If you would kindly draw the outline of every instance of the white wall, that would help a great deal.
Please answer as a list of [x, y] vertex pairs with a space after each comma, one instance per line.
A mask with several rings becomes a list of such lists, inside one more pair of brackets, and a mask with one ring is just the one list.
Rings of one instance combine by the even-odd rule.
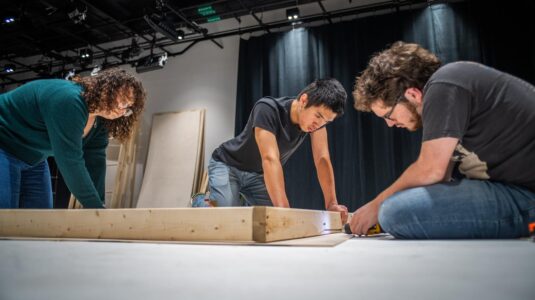
[[136, 172], [136, 186], [135, 199], [137, 199], [143, 173], [143, 166], [146, 156], [150, 131], [152, 115], [159, 112], [177, 111], [202, 108], [206, 109], [205, 130], [205, 167], [213, 151], [220, 144], [234, 136], [235, 103], [236, 99], [238, 58], [239, 52], [239, 36], [234, 36], [218, 40], [225, 47], [221, 49], [211, 42], [204, 42], [198, 43], [188, 50], [185, 54], [169, 58], [164, 69], [140, 74], [136, 74], [142, 81], [147, 93], [147, 99], [138, 146], [138, 166]]

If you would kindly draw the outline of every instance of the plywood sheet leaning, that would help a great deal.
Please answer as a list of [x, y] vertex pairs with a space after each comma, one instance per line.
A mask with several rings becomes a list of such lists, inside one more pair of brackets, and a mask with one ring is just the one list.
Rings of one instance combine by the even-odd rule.
[[204, 167], [204, 162], [205, 156], [204, 158], [205, 140], [204, 135], [205, 113], [204, 109], [201, 113], [199, 136], [197, 147], [196, 163], [195, 168], [193, 186], [191, 196], [196, 193], [200, 188], [202, 184]]
[[145, 209], [89, 209], [67, 210], [52, 209], [48, 210], [34, 210], [30, 209], [18, 210], [0, 210], [0, 236], [9, 237], [73, 238], [96, 239], [143, 240], [182, 241], [252, 241], [252, 228], [253, 208], [236, 208], [200, 209], [193, 208]]
[[190, 202], [190, 198], [194, 192], [202, 170], [199, 166], [204, 151], [200, 149], [204, 144], [204, 109], [178, 112], [154, 114], [153, 119], [148, 152], [140, 194], [137, 204], [137, 208], [154, 208], [187, 207]]
[[262, 243], [308, 237], [340, 232], [342, 228], [340, 214], [335, 212], [267, 207], [225, 207], [221, 208], [165, 208], [143, 209], [120, 209], [38, 210], [0, 210], [0, 237], [62, 238], [171, 241], [214, 242], [257, 242]]

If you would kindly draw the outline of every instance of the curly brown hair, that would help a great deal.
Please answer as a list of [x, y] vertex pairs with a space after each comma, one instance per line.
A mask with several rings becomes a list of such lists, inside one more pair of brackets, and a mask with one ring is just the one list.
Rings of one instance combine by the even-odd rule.
[[441, 62], [434, 54], [417, 44], [398, 41], [393, 44], [390, 48], [375, 54], [370, 61], [367, 68], [356, 79], [353, 94], [355, 101], [354, 106], [356, 110], [363, 111], [371, 111], [371, 104], [381, 99], [387, 107], [393, 106], [397, 100], [400, 98], [407, 88], [415, 87], [422, 90], [424, 86], [433, 73], [441, 66]]
[[127, 95], [131, 92], [133, 104], [130, 108], [133, 111], [131, 115], [118, 118], [113, 120], [103, 119], [104, 125], [108, 130], [110, 136], [122, 142], [127, 140], [131, 134], [134, 126], [144, 108], [146, 96], [145, 91], [140, 80], [123, 70], [118, 68], [112, 68], [99, 72], [96, 76], [78, 77], [74, 77], [73, 81], [83, 86], [82, 95], [88, 106], [88, 110], [92, 113], [98, 111], [111, 111], [117, 108], [118, 104], [116, 101], [118, 95]]

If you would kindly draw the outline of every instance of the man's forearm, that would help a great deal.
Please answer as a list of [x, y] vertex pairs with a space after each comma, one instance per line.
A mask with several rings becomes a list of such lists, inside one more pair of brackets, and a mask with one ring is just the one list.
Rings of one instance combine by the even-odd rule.
[[283, 171], [281, 163], [277, 161], [266, 159], [265, 158], [262, 162], [264, 173], [264, 178], [267, 190], [269, 195], [272, 202], [275, 207], [290, 207], [285, 191], [285, 187]]
[[332, 205], [336, 205], [338, 204], [336, 196], [334, 174], [330, 160], [327, 158], [321, 158], [315, 163], [318, 176], [318, 180], [320, 184], [324, 197], [325, 204], [325, 208], [328, 209]]
[[397, 180], [390, 186], [378, 195], [374, 200], [379, 202], [380, 205], [383, 201], [387, 198], [397, 192], [410, 188], [431, 185], [443, 181], [445, 175], [438, 172], [438, 173], [433, 170], [423, 166], [417, 161], [409, 166]]

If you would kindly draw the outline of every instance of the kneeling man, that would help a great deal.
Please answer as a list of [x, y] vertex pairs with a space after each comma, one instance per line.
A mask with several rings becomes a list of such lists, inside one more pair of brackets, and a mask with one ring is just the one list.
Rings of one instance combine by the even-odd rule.
[[354, 91], [355, 109], [363, 111], [371, 111], [389, 125], [414, 130], [423, 127], [423, 141], [418, 159], [390, 186], [373, 200], [357, 210], [350, 223], [352, 231], [357, 234], [365, 234], [368, 228], [379, 222], [383, 229], [397, 238], [423, 239], [430, 238], [514, 238], [529, 235], [528, 224], [535, 221], [535, 87], [516, 77], [477, 63], [469, 62], [454, 62], [442, 66], [436, 56], [417, 44], [397, 42], [388, 49], [374, 56], [365, 70], [357, 79]]
[[[278, 99], [267, 97], [258, 100], [253, 108], [243, 132], [236, 137], [224, 143], [214, 151], [208, 167], [210, 199], [216, 202], [218, 206], [262, 205], [266, 206], [289, 207], [289, 202], [286, 193], [282, 166], [297, 149], [308, 135], [310, 135], [313, 155], [327, 210], [341, 212], [344, 221], [347, 217], [347, 207], [339, 205], [336, 197], [334, 177], [329, 154], [326, 125], [343, 114], [347, 96], [341, 84], [335, 79], [315, 80], [309, 85], [295, 98], [284, 97]], [[244, 194], [246, 203], [240, 203], [240, 194]]]

